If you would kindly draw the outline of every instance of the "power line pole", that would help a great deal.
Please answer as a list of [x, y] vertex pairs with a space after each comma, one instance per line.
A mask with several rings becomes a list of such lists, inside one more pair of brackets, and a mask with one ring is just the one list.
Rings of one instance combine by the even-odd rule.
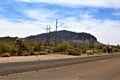
[[56, 25], [55, 37], [55, 47], [57, 44], [57, 36], [58, 36], [57, 32], [58, 24], [58, 20], [56, 18], [56, 23], [55, 27]]
[[50, 29], [51, 29], [49, 24], [48, 26], [47, 24], [46, 31], [46, 44], [50, 44]]
[[51, 29], [50, 25], [48, 25], [48, 44], [50, 44], [50, 29]]
[[46, 26], [46, 45], [48, 42], [48, 26]]

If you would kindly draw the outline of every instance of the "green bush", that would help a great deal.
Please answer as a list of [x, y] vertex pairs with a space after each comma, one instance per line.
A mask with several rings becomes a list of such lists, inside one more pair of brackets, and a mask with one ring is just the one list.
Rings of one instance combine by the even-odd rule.
[[12, 49], [12, 45], [4, 43], [0, 43], [0, 54], [6, 53], [9, 52], [9, 54]]
[[57, 52], [66, 52], [67, 50], [70, 46], [70, 45], [67, 41], [63, 41], [63, 42], [58, 44], [57, 47], [52, 51]]
[[20, 39], [16, 39], [15, 43], [16, 51], [17, 49], [17, 54], [18, 56], [27, 55], [26, 53], [30, 50], [29, 49], [28, 45], [27, 45], [25, 40]]
[[80, 56], [81, 54], [80, 50], [75, 48], [70, 48], [72, 49], [68, 49], [67, 51], [69, 55], [71, 55]]
[[38, 42], [34, 43], [34, 51], [41, 51], [42, 50], [41, 43], [36, 43]]
[[10, 52], [11, 54], [11, 56], [17, 56], [17, 49], [14, 47], [13, 47]]

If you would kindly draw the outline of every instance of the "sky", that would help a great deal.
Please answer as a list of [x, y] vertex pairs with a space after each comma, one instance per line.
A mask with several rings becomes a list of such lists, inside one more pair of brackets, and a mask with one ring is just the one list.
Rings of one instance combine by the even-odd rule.
[[35, 35], [43, 33], [47, 32], [46, 31], [46, 26], [49, 25], [51, 26], [51, 31], [55, 31], [55, 22], [57, 18], [58, 20], [58, 30], [67, 30], [77, 32], [84, 32], [89, 33], [97, 37], [98, 41], [102, 43], [114, 45], [120, 44], [120, 0], [0, 0], [0, 37], [9, 36], [14, 37], [18, 36], [23, 38], [31, 35]]

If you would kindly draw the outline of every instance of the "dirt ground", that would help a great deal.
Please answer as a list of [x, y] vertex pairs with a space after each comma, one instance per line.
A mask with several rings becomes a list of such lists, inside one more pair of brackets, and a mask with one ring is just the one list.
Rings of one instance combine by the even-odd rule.
[[[0, 63], [4, 63], [13, 62], [20, 62], [29, 61], [42, 60], [46, 60], [59, 59], [69, 58], [82, 57], [87, 57], [87, 55], [77, 56], [68, 55], [56, 54], [49, 54], [47, 55], [41, 55], [35, 56], [37, 55], [33, 56], [19, 56], [5, 57], [0, 57]], [[90, 55], [93, 56], [99, 56], [97, 55]], [[109, 55], [107, 54], [101, 54], [104, 55]]]
[[20, 56], [6, 57], [0, 57], [0, 63], [14, 62], [28, 61], [42, 60], [46, 60], [57, 59], [70, 58], [79, 57], [77, 56], [66, 55], [58, 54], [48, 54], [50, 55], [45, 55], [31, 56]]

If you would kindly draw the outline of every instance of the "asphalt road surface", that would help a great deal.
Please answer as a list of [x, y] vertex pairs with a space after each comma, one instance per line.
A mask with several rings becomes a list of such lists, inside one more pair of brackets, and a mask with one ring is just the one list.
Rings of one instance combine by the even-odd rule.
[[[120, 57], [116, 57], [112, 58], [114, 57], [109, 58], [111, 57], [102, 59], [97, 60], [99, 59], [92, 61], [87, 61], [83, 63], [82, 62], [74, 64], [64, 65], [60, 66], [52, 67], [49, 68], [36, 70], [25, 72], [14, 74], [10, 74], [7, 76], [2, 76], [0, 79], [1, 80], [120, 80]], [[86, 58], [86, 60], [88, 59], [90, 58]], [[9, 71], [8, 67], [7, 70]], [[96, 57], [99, 58], [101, 57]], [[93, 59], [92, 57], [91, 59]], [[1, 68], [0, 70], [2, 70]], [[84, 62], [84, 59], [83, 60]], [[69, 63], [69, 60], [68, 61]], [[74, 60], [73, 61], [74, 63]], [[48, 63], [49, 65], [49, 62]]]

